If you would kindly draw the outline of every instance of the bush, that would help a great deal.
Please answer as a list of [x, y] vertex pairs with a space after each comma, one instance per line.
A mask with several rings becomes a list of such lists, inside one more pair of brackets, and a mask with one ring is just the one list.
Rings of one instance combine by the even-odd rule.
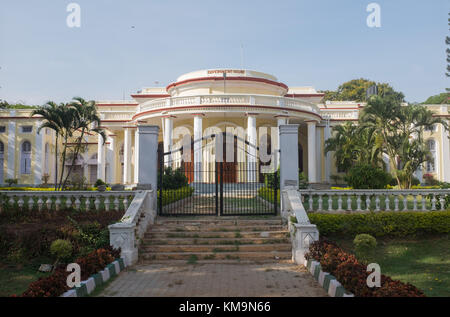
[[14, 179], [8, 178], [10, 179], [5, 179], [5, 183], [8, 184], [9, 188], [10, 187], [14, 184], [18, 184], [18, 179]]
[[[194, 191], [193, 187], [187, 186], [185, 187], [177, 189], [163, 190], [162, 191], [162, 205], [164, 206], [169, 204], [183, 199], [191, 196]], [[160, 195], [160, 191], [158, 191], [158, 199]]]
[[357, 165], [350, 169], [346, 178], [347, 184], [355, 189], [384, 189], [389, 183], [391, 179], [390, 175], [381, 169], [374, 167], [370, 165]]
[[[258, 196], [259, 196], [269, 202], [274, 203], [275, 197], [275, 193], [274, 189], [265, 186], [258, 189]], [[277, 189], [277, 202], [279, 205], [280, 201], [280, 189]]]
[[[184, 173], [184, 171], [182, 168], [178, 168], [174, 170], [170, 167], [165, 167], [164, 172], [162, 176], [162, 188], [163, 190], [170, 189], [179, 189], [185, 187], [189, 185], [188, 179]], [[158, 171], [158, 187], [160, 188], [161, 184], [160, 171]]]
[[73, 248], [73, 247], [70, 241], [66, 240], [59, 239], [54, 241], [53, 241], [50, 247], [50, 251], [52, 255], [56, 257], [57, 260], [65, 260], [69, 259], [72, 254]]
[[353, 237], [358, 234], [366, 233], [376, 237], [402, 237], [429, 234], [441, 234], [450, 232], [450, 211], [428, 211], [426, 212], [387, 212], [351, 214], [330, 214], [312, 213], [308, 214], [311, 223], [316, 224], [320, 233], [326, 236], [332, 235], [346, 237]]
[[320, 262], [322, 270], [335, 276], [338, 281], [343, 285], [346, 290], [352, 292], [355, 296], [362, 297], [424, 297], [424, 293], [409, 283], [404, 283], [400, 281], [395, 281], [385, 275], [381, 275], [381, 287], [369, 288], [367, 285], [367, 278], [370, 273], [366, 271], [366, 267], [357, 260], [355, 256], [346, 252], [340, 248], [333, 242], [322, 238], [318, 241], [313, 242], [309, 248], [309, 252], [304, 255], [308, 260], [313, 259]]
[[[265, 174], [265, 178], [264, 182], [266, 187], [271, 189], [276, 188], [280, 189], [280, 173], [279, 168], [276, 173], [269, 173]], [[298, 176], [298, 185], [299, 189], [307, 189], [308, 187], [308, 179], [304, 173], [299, 171]]]
[[97, 188], [100, 186], [105, 186], [107, 185], [103, 180], [99, 179], [98, 178], [94, 185], [94, 187], [98, 187]]
[[368, 234], [358, 234], [353, 241], [356, 253], [360, 258], [367, 259], [369, 255], [373, 252], [377, 245], [377, 243], [376, 239], [372, 236]]

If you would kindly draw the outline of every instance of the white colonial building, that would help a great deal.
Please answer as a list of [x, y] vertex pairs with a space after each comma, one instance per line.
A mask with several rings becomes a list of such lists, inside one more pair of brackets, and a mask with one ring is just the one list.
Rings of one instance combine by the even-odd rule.
[[[208, 141], [194, 142], [205, 136], [216, 135], [220, 132], [239, 135], [234, 144], [234, 161], [226, 163], [228, 169], [236, 172], [229, 182], [262, 181], [261, 175], [242, 174], [238, 164], [268, 165], [256, 158], [254, 145], [261, 145], [261, 140], [267, 136], [267, 149], [269, 153], [278, 149], [278, 126], [282, 124], [299, 124], [299, 166], [311, 183], [329, 183], [330, 175], [339, 173], [333, 163], [332, 154], [324, 155], [324, 143], [330, 136], [332, 126], [348, 121], [356, 121], [364, 104], [351, 102], [333, 102], [321, 103], [323, 96], [312, 87], [289, 87], [271, 75], [257, 71], [236, 69], [214, 69], [197, 71], [182, 75], [174, 82], [164, 88], [144, 88], [131, 96], [131, 100], [106, 100], [96, 101], [102, 124], [108, 136], [104, 144], [98, 136], [88, 136], [86, 140], [89, 146], [77, 159], [74, 174], [85, 177], [90, 184], [100, 178], [111, 184], [119, 183], [129, 185], [137, 184], [138, 124], [142, 123], [160, 126], [159, 149], [168, 152], [182, 145], [183, 138], [187, 135], [193, 143], [191, 163], [194, 169], [214, 169], [215, 152], [205, 145]], [[52, 184], [55, 177], [55, 164], [54, 160], [55, 138], [53, 131], [44, 129], [40, 134], [35, 133], [43, 120], [38, 117], [30, 118], [30, 110], [0, 110], [0, 182], [4, 183], [6, 178], [16, 178], [23, 184], [40, 184], [44, 181]], [[450, 158], [448, 132], [439, 126], [425, 134], [433, 159], [424, 166], [424, 172], [433, 174], [437, 180], [450, 182]], [[449, 105], [426, 105], [439, 116], [449, 118]], [[216, 180], [194, 174], [188, 175], [189, 181], [210, 182]]]

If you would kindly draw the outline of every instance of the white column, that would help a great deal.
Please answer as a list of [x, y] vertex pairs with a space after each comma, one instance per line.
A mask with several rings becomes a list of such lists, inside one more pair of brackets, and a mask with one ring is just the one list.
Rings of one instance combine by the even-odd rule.
[[108, 163], [107, 181], [106, 182], [110, 184], [112, 184], [116, 183], [115, 176], [115, 136], [109, 136], [109, 143], [107, 147], [107, 152], [106, 159]]
[[131, 133], [130, 128], [125, 128], [124, 135], [124, 184], [128, 184], [131, 183]]
[[[325, 180], [328, 184], [330, 182], [331, 168], [331, 152], [327, 152], [325, 156]], [[324, 130], [324, 145], [325, 147], [325, 143], [331, 136], [331, 131], [328, 119]]]
[[[173, 134], [173, 118], [169, 117], [165, 117], [167, 118], [164, 118], [164, 129], [163, 133], [164, 143], [164, 152], [166, 153], [172, 150]], [[164, 158], [164, 166], [168, 166], [171, 162], [172, 155], [165, 155]]]
[[[7, 161], [7, 171], [5, 179], [8, 178], [12, 179], [15, 178], [15, 151], [16, 147], [15, 145], [16, 137], [15, 139], [16, 129], [16, 125], [15, 121], [11, 120], [10, 119], [8, 126], [8, 140]], [[11, 117], [15, 116], [15, 110], [13, 110], [9, 112]]]
[[202, 139], [201, 141], [203, 131], [202, 126], [202, 115], [195, 115], [194, 118], [194, 182], [202, 182]]
[[[440, 126], [441, 132], [441, 138], [440, 138], [442, 145], [442, 151], [439, 151], [443, 154], [438, 158], [439, 162], [439, 163], [442, 167], [442, 181], [446, 182], [450, 182], [450, 164], [447, 163], [450, 161], [450, 146], [449, 131], [445, 130], [443, 126], [442, 125]], [[441, 113], [446, 113], [447, 109], [450, 109], [450, 107], [445, 106], [441, 106]]]
[[[286, 118], [282, 117], [277, 119], [278, 135], [277, 134], [278, 149], [280, 148], [280, 131], [279, 129], [281, 125], [285, 125], [286, 123]], [[280, 153], [278, 152], [275, 153], [277, 165], [276, 167], [278, 168], [280, 165]], [[277, 149], [273, 149], [276, 150], [278, 150]]]
[[104, 141], [101, 135], [98, 135], [98, 145], [97, 164], [97, 178], [102, 180], [105, 181], [105, 148]]
[[248, 116], [247, 125], [247, 141], [250, 143], [247, 147], [247, 166], [248, 170], [247, 175], [247, 182], [257, 182], [257, 152], [256, 148], [257, 144], [256, 119], [256, 116]]
[[34, 156], [34, 184], [37, 185], [42, 183], [43, 168], [44, 164], [43, 139], [43, 134], [45, 133], [45, 129], [42, 129], [39, 133], [37, 132], [41, 124], [42, 123], [38, 121], [35, 126], [36, 131], [35, 142], [35, 150], [34, 150], [32, 155]]
[[316, 151], [316, 122], [314, 121], [309, 121], [308, 123], [307, 121], [308, 137], [308, 179], [310, 183], [315, 183], [317, 182], [316, 173], [316, 158], [317, 160]]
[[323, 129], [316, 129], [316, 177], [317, 182], [321, 182], [322, 176], [322, 160], [323, 156], [321, 139]]
[[135, 134], [135, 149], [134, 154], [135, 152], [134, 173], [134, 183], [138, 184], [138, 180], [139, 162], [139, 133], [138, 129], [136, 129]]

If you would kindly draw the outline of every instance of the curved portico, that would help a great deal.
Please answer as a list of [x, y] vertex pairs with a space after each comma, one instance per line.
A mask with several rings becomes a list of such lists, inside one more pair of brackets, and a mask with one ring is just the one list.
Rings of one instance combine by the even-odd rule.
[[[198, 140], [203, 136], [221, 131], [239, 135], [252, 145], [259, 145], [261, 136], [267, 134], [272, 151], [276, 152], [279, 143], [278, 126], [285, 124], [300, 124], [300, 141], [304, 156], [299, 158], [305, 163], [300, 168], [307, 173], [311, 182], [317, 182], [323, 178], [320, 171], [322, 155], [318, 155], [316, 137], [324, 137], [317, 133], [316, 125], [324, 122], [321, 115], [321, 110], [315, 102], [323, 95], [308, 87], [292, 92], [287, 85], [278, 81], [276, 77], [269, 74], [250, 70], [215, 69], [197, 71], [180, 76], [174, 83], [168, 85], [165, 90], [145, 89], [131, 96], [136, 100], [136, 104], [130, 105], [135, 111], [126, 113], [131, 119], [121, 126], [124, 137], [124, 162], [133, 162], [133, 166], [125, 163], [123, 169], [124, 183], [135, 183], [132, 174], [137, 175], [135, 162], [137, 147], [132, 145], [137, 143], [135, 134], [137, 124], [142, 123], [160, 126], [159, 142], [163, 144], [164, 153], [180, 146], [184, 135], [189, 134], [192, 140]], [[202, 169], [213, 161], [211, 154], [205, 154], [200, 143], [196, 142], [193, 146], [193, 165], [196, 171]], [[246, 153], [237, 155], [246, 162], [239, 162], [251, 167], [260, 165], [253, 147], [236, 144], [236, 152], [240, 148]], [[245, 181], [262, 181], [259, 175], [245, 175]], [[196, 182], [212, 181], [203, 179], [200, 173], [194, 173], [192, 180]], [[244, 180], [244, 176], [238, 174], [236, 181]], [[166, 165], [172, 158], [166, 155], [165, 160]], [[109, 126], [120, 125], [117, 120]], [[210, 168], [215, 168], [211, 163]]]

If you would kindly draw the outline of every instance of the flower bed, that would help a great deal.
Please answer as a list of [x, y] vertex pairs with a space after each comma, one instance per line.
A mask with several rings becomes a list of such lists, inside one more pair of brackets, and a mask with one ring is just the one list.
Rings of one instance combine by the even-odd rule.
[[367, 278], [370, 273], [366, 271], [366, 266], [359, 262], [354, 255], [347, 253], [336, 245], [334, 242], [323, 239], [310, 244], [309, 252], [304, 255], [308, 261], [313, 260], [320, 262], [320, 268], [325, 272], [329, 272], [332, 278], [336, 278], [343, 287], [348, 291], [352, 292], [355, 296], [362, 297], [425, 297], [424, 293], [411, 284], [391, 279], [390, 277], [381, 274], [381, 287], [375, 287], [371, 288], [367, 286]]
[[[66, 283], [67, 277], [71, 272], [66, 272], [66, 265], [60, 265], [50, 276], [42, 278], [30, 284], [28, 288], [20, 297], [55, 297], [60, 296], [64, 293], [69, 290], [69, 288]], [[107, 248], [97, 249], [87, 255], [87, 256], [76, 259], [74, 263], [79, 264], [81, 269], [81, 280], [87, 280], [92, 275], [96, 274], [120, 257], [120, 250], [116, 250], [109, 247]]]

